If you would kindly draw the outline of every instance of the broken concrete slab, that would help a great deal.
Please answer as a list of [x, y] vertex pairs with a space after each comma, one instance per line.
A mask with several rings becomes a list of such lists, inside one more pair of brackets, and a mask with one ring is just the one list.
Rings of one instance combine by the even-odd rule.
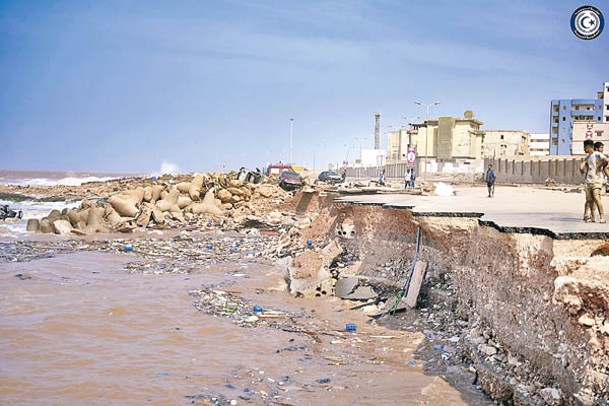
[[369, 300], [378, 297], [378, 295], [371, 286], [358, 286], [355, 291], [345, 296], [345, 299], [356, 300]]
[[334, 288], [335, 290], [335, 296], [344, 299], [355, 290], [359, 283], [359, 277], [348, 277], [346, 278], [342, 278], [337, 281]]
[[418, 261], [415, 265], [411, 280], [408, 289], [406, 296], [403, 300], [409, 308], [415, 308], [422, 283], [423, 283], [425, 275], [427, 268], [427, 262], [423, 261]]
[[378, 297], [378, 294], [373, 290], [371, 286], [357, 286], [357, 288], [351, 293], [345, 296], [344, 299], [357, 300], [369, 300]]

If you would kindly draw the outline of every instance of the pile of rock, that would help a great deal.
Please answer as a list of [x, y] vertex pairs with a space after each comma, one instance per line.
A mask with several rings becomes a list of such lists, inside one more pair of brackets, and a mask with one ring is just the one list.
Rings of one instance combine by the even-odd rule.
[[[561, 390], [547, 385], [527, 360], [511, 353], [497, 341], [492, 330], [476, 320], [464, 338], [466, 351], [469, 358], [472, 359], [484, 388], [496, 401], [516, 401], [525, 404], [540, 404], [557, 406], [564, 404], [564, 395]], [[558, 353], [568, 350], [568, 345], [560, 344]]]
[[129, 232], [139, 227], [163, 226], [168, 227], [177, 226], [187, 223], [194, 223], [203, 218], [214, 217], [220, 219], [233, 217], [233, 213], [242, 216], [243, 212], [252, 212], [250, 205], [260, 199], [273, 199], [272, 205], [276, 205], [290, 195], [274, 184], [252, 184], [236, 179], [230, 174], [195, 174], [189, 182], [176, 183], [171, 179], [158, 183], [148, 180], [134, 189], [119, 191], [104, 201], [84, 201], [79, 208], [65, 209], [61, 212], [55, 210], [41, 220], [29, 219], [27, 227], [27, 231], [62, 234], [88, 234], [98, 232]]

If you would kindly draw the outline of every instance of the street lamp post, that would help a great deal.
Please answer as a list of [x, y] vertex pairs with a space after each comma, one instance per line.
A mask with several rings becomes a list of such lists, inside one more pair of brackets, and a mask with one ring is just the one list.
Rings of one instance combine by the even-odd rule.
[[428, 124], [429, 109], [432, 105], [433, 106], [440, 104], [440, 101], [436, 101], [432, 103], [427, 104], [419, 101], [415, 101], [414, 103], [421, 106], [425, 106], [426, 110], [426, 121], [425, 119], [426, 127], [425, 141], [424, 160], [424, 174], [423, 179], [426, 180], [427, 168], [427, 158], [428, 152], [427, 154], [428, 134], [428, 130], [429, 122]]
[[[402, 119], [406, 120], [407, 126], [408, 143], [407, 146], [409, 149], [412, 145], [411, 134], [411, 127], [410, 129], [411, 123], [412, 125], [411, 120], [418, 120], [422, 118], [421, 116], [411, 117], [405, 116], [401, 116]], [[400, 133], [400, 153], [401, 151], [401, 131]]]
[[290, 164], [294, 163], [293, 162], [293, 123], [294, 119], [292, 118], [289, 119], [290, 123]]

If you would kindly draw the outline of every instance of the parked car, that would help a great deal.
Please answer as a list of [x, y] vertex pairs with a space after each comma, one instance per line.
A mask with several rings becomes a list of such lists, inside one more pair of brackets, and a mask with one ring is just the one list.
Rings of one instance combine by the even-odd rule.
[[303, 182], [301, 177], [298, 173], [291, 171], [285, 171], [280, 174], [278, 181], [279, 186], [285, 190], [293, 190], [299, 188], [303, 186]]
[[318, 179], [320, 181], [322, 181], [331, 184], [341, 183], [342, 179], [341, 175], [336, 172], [332, 171], [324, 171], [319, 174]]

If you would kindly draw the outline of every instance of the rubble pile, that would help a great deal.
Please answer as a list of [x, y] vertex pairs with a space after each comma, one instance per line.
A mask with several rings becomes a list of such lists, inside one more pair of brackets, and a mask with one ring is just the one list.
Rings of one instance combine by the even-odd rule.
[[277, 238], [272, 236], [257, 236], [237, 234], [231, 235], [219, 235], [215, 233], [195, 234], [183, 230], [179, 235], [170, 239], [161, 239], [155, 238], [131, 240], [115, 239], [99, 250], [110, 252], [122, 252], [135, 254], [137, 259], [126, 264], [125, 269], [128, 273], [161, 274], [187, 274], [207, 269], [211, 265], [216, 265], [225, 261], [239, 261], [245, 259], [265, 258], [274, 259], [274, 249]]
[[194, 290], [189, 291], [189, 295], [193, 298], [195, 308], [205, 314], [215, 316], [228, 318], [241, 327], [255, 327], [257, 323], [262, 318], [258, 317], [262, 312], [261, 308], [259, 312], [254, 311], [254, 307], [248, 304], [238, 296], [214, 286], [209, 286]]
[[252, 328], [262, 326], [266, 326], [278, 329], [285, 329], [289, 327], [293, 327], [292, 315], [282, 311], [265, 309], [246, 300], [234, 293], [219, 285], [210, 285], [189, 291], [189, 295], [193, 298], [193, 306], [203, 314], [230, 319], [233, 323], [240, 327]]
[[[261, 222], [260, 217], [292, 195], [273, 184], [255, 184], [236, 179], [234, 174], [215, 174], [196, 174], [188, 181], [177, 182], [174, 177], [159, 181], [145, 180], [138, 184], [131, 181], [132, 189], [118, 190], [107, 198], [86, 200], [77, 208], [52, 211], [49, 215], [41, 219], [29, 219], [26, 230], [33, 232], [53, 233], [62, 235], [73, 234], [83, 235], [101, 232], [130, 232], [139, 227], [158, 228], [173, 228], [188, 224], [195, 225], [205, 224], [210, 219], [231, 225], [236, 223]], [[281, 224], [281, 219], [275, 219], [277, 224]]]
[[[516, 398], [522, 404], [545, 405], [559, 406], [563, 404], [564, 393], [558, 388], [552, 387], [551, 383], [545, 382], [534, 369], [529, 361], [517, 354], [512, 354], [508, 348], [501, 343], [490, 327], [484, 325], [480, 318], [472, 317], [472, 326], [467, 332], [463, 348], [468, 359], [473, 360], [481, 380], [485, 382], [485, 387], [492, 393], [495, 400], [502, 401], [510, 401]], [[561, 344], [559, 349], [563, 354], [570, 349], [568, 344]], [[560, 357], [561, 353], [555, 356]]]
[[66, 243], [62, 242], [50, 241], [44, 243], [20, 241], [13, 241], [11, 242], [4, 242], [0, 243], [0, 263], [9, 262], [27, 262], [44, 258], [52, 258], [58, 255], [63, 254], [70, 253], [79, 248], [80, 244], [74, 241]]

